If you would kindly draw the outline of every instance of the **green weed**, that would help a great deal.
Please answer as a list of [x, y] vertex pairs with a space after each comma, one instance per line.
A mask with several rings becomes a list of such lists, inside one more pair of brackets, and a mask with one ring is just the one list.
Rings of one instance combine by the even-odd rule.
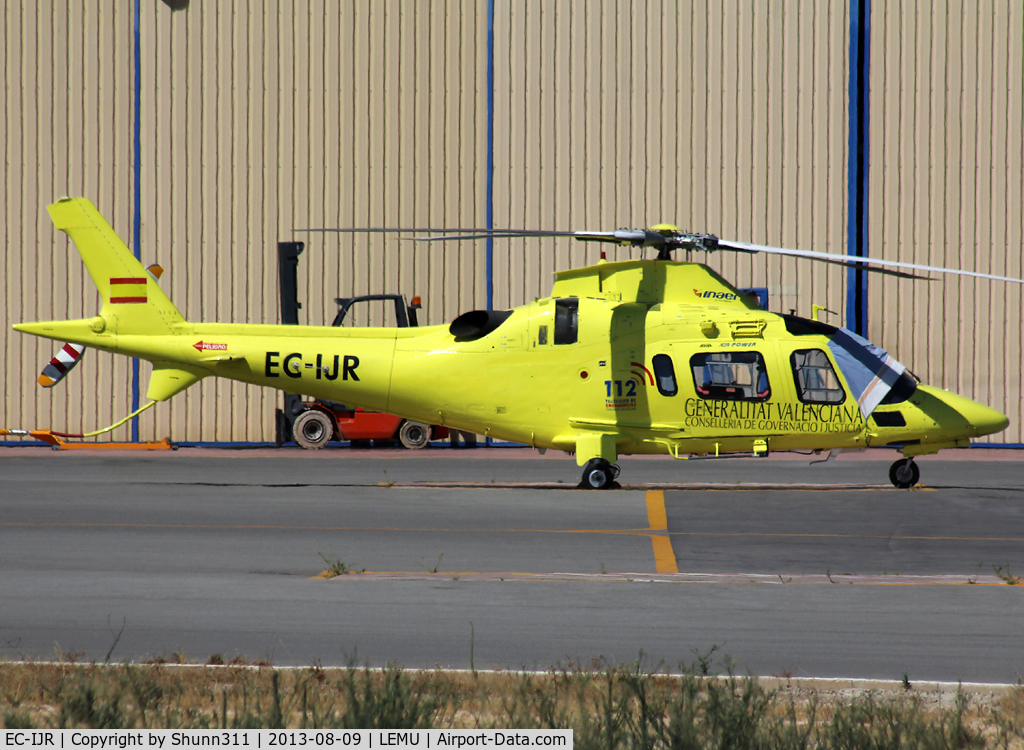
[[324, 572], [326, 578], [331, 578], [354, 572], [365, 572], [365, 568], [356, 571], [354, 567], [345, 563], [339, 558], [330, 558], [318, 550], [318, 554], [327, 566]]

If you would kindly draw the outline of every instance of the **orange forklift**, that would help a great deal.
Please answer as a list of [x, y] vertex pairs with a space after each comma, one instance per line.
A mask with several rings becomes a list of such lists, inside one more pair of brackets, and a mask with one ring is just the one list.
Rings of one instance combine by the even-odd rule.
[[[317, 450], [333, 440], [349, 441], [352, 447], [400, 444], [408, 449], [421, 449], [431, 441], [449, 438], [448, 427], [410, 421], [394, 415], [369, 411], [329, 401], [315, 400], [304, 401], [301, 396], [285, 393], [283, 408], [276, 410], [276, 443], [278, 447], [293, 441], [306, 450]], [[278, 242], [278, 251], [282, 325], [298, 325], [298, 310], [302, 308], [297, 298], [297, 275], [298, 257], [304, 249], [303, 242]], [[417, 310], [421, 309], [420, 298], [415, 295], [409, 305], [402, 294], [381, 294], [335, 299], [340, 308], [331, 325], [340, 327], [354, 305], [374, 302], [393, 303], [398, 327], [418, 326]]]

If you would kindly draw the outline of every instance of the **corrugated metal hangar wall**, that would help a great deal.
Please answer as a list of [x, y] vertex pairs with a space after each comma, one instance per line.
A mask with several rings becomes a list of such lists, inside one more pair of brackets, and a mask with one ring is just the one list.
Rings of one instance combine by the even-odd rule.
[[[0, 426], [90, 430], [123, 418], [148, 380], [148, 364], [135, 376], [126, 360], [91, 351], [68, 381], [47, 392], [33, 382], [55, 346], [10, 330], [16, 321], [92, 316], [99, 299], [66, 237], [52, 229], [44, 206], [64, 194], [89, 196], [141, 258], [167, 268], [162, 284], [188, 319], [278, 323], [277, 241], [307, 241], [300, 263], [302, 323], [330, 323], [336, 296], [388, 291], [423, 295], [427, 322], [442, 323], [471, 308], [512, 306], [547, 293], [553, 270], [596, 260], [598, 249], [566, 240], [495, 240], [490, 280], [484, 243], [431, 246], [375, 238], [296, 233], [295, 227], [372, 226], [484, 226], [491, 206], [494, 227], [607, 229], [667, 222], [737, 240], [845, 254], [860, 220], [869, 255], [1020, 276], [1024, 233], [1023, 9], [1018, 0], [969, 1], [647, 0], [565, 3], [459, 0], [444, 2], [139, 0], [135, 3], [23, 1], [4, 6], [4, 105], [0, 133], [4, 151], [4, 390]], [[1020, 444], [1022, 433], [1021, 287], [985, 281], [867, 281], [866, 333], [925, 379], [1008, 412], [1012, 426], [994, 441]], [[188, 441], [271, 441], [277, 393], [209, 379], [140, 418], [137, 435]], [[809, 315], [812, 302], [834, 311], [829, 322], [848, 323], [847, 271], [789, 260], [712, 256], [708, 262], [739, 286], [768, 286], [773, 310]], [[865, 152], [850, 146], [852, 83], [864, 73]], [[852, 192], [864, 196], [863, 206], [850, 214]], [[111, 435], [130, 438], [127, 425]]]

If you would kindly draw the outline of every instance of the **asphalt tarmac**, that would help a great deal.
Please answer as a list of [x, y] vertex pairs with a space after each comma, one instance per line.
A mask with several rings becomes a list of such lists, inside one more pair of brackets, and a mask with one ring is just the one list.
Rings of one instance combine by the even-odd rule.
[[[0, 448], [0, 657], [47, 659], [58, 653], [93, 660], [185, 659], [204, 662], [213, 654], [298, 666], [400, 663], [407, 667], [546, 668], [556, 664], [633, 661], [674, 666], [711, 655], [721, 669], [727, 656], [737, 671], [768, 675], [1015, 683], [1024, 673], [1024, 584], [1008, 585], [1024, 572], [1024, 452], [969, 451], [921, 460], [922, 484], [910, 491], [895, 490], [886, 479], [892, 452], [854, 456], [811, 467], [806, 459], [678, 462], [668, 458], [623, 458], [622, 490], [576, 491], [580, 472], [571, 458], [521, 449], [453, 450], [201, 450], [153, 453], [75, 452]], [[331, 567], [345, 574], [328, 579], [320, 572]]]

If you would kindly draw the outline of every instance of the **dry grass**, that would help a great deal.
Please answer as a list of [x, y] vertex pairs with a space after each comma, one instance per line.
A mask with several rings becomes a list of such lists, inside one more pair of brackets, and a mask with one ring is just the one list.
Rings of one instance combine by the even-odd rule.
[[214, 665], [156, 664], [130, 665], [0, 663], [0, 724], [7, 728], [313, 728], [328, 727], [393, 728], [572, 728], [576, 748], [673, 750], [677, 748], [1018, 748], [1024, 750], [1024, 687], [997, 694], [893, 689], [880, 691], [811, 689], [791, 683], [769, 688], [755, 678], [703, 677], [707, 664], [682, 668], [682, 674], [644, 671], [637, 664], [612, 667], [600, 664], [556, 668], [542, 674], [409, 671], [393, 666], [383, 670], [310, 668], [289, 670], [213, 657]]

